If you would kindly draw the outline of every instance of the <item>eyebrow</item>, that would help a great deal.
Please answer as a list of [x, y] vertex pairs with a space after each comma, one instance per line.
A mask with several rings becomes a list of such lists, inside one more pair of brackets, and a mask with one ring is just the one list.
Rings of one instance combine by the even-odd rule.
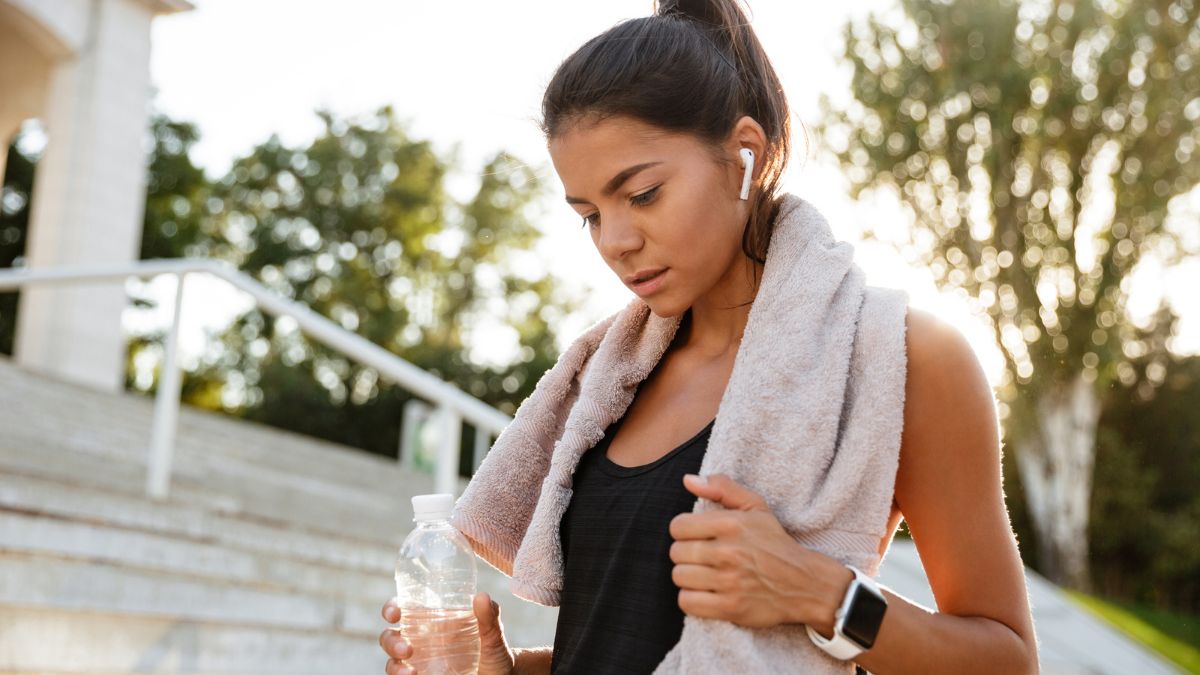
[[[615, 192], [620, 186], [632, 176], [645, 169], [663, 163], [660, 161], [648, 162], [632, 166], [623, 170], [614, 176], [603, 188], [603, 195], [608, 196]], [[567, 195], [565, 201], [569, 204], [589, 203], [587, 200], [580, 198]]]

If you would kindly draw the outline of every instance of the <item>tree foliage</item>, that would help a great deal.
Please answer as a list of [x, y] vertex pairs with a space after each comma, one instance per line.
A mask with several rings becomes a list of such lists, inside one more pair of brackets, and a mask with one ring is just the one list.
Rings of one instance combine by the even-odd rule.
[[[454, 166], [437, 154], [429, 142], [410, 138], [389, 107], [361, 118], [341, 119], [321, 111], [324, 130], [313, 142], [291, 147], [272, 137], [235, 162], [223, 179], [209, 183], [199, 180], [185, 154], [197, 137], [185, 124], [159, 123], [142, 254], [202, 256], [226, 260], [286, 297], [296, 299], [336, 322], [501, 409], [511, 413], [557, 356], [553, 323], [573, 300], [529, 260], [540, 233], [531, 223], [540, 188], [533, 170], [502, 152], [484, 166], [475, 197], [460, 204], [446, 193], [445, 183]], [[196, 405], [219, 408], [259, 421], [393, 456], [397, 450], [401, 405], [413, 395], [379, 379], [379, 373], [304, 338], [291, 322], [252, 311], [236, 318], [185, 380], [185, 399]], [[482, 365], [469, 351], [489, 322], [507, 327], [518, 351], [516, 362], [499, 367]], [[159, 336], [147, 336], [145, 347], [152, 348]]]
[[[1200, 357], [1169, 360], [1163, 384], [1148, 398], [1138, 393], [1137, 387], [1118, 386], [1107, 396], [1097, 450], [1096, 487], [1092, 503], [1093, 516], [1089, 531], [1097, 589], [1107, 596], [1200, 615], [1200, 483], [1200, 419], [1194, 414], [1200, 407]], [[1134, 364], [1140, 369], [1149, 365], [1143, 361]]]
[[[902, 0], [896, 16], [846, 26], [845, 56], [852, 68], [853, 103], [837, 110], [826, 100], [827, 122], [821, 129], [845, 169], [856, 197], [889, 193], [898, 200], [912, 227], [903, 247], [914, 263], [928, 266], [940, 286], [963, 293], [990, 319], [1007, 363], [1000, 391], [1008, 438], [1021, 448], [1020, 458], [1051, 576], [1079, 586], [1087, 550], [1053, 551], [1083, 538], [1099, 395], [1115, 383], [1153, 387], [1162, 381], [1176, 314], [1165, 302], [1146, 325], [1130, 320], [1130, 273], [1146, 259], [1170, 266], [1189, 253], [1181, 235], [1194, 221], [1168, 227], [1172, 199], [1192, 190], [1200, 179], [1200, 162], [1193, 158], [1200, 135], [1200, 7], [1192, 0], [1121, 2], [1117, 0]], [[1151, 366], [1140, 371], [1132, 363], [1149, 358]]]
[[190, 122], [174, 120], [161, 113], [156, 113], [151, 116], [149, 133], [152, 145], [147, 160], [147, 190], [140, 250], [141, 259], [185, 257], [190, 254], [187, 248], [201, 239], [204, 208], [211, 191], [211, 185], [203, 170], [192, 162], [188, 152], [199, 139], [199, 130]]
[[1200, 116], [1200, 8], [1192, 2], [1123, 3], [904, 0], [904, 25], [889, 25], [872, 18], [865, 27], [846, 27], [846, 56], [853, 65], [854, 105], [832, 114], [824, 130], [846, 168], [856, 197], [880, 187], [899, 195], [913, 225], [908, 251], [930, 268], [942, 286], [966, 290], [991, 317], [1008, 362], [1008, 401], [1016, 409], [1023, 404], [1015, 395], [1084, 371], [1101, 382], [1117, 376], [1128, 385], [1134, 373], [1128, 361], [1147, 353], [1127, 315], [1128, 284], [1121, 284], [1145, 254], [1152, 253], [1169, 265], [1184, 254], [1177, 232], [1163, 227], [1171, 199], [1192, 189], [1200, 178], [1200, 161], [1193, 160]]

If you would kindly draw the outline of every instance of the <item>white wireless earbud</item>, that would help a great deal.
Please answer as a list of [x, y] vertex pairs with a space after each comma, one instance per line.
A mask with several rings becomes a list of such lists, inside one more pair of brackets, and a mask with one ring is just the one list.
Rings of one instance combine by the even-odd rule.
[[744, 174], [740, 197], [741, 200], [748, 200], [754, 165], [754, 152], [748, 148], [742, 148], [738, 151], [742, 158], [744, 169]]

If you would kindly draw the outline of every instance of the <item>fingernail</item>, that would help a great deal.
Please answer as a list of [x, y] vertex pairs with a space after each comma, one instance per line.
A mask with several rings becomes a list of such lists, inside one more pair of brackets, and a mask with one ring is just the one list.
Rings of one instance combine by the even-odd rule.
[[684, 478], [690, 478], [692, 481], [702, 485], [706, 484], [706, 479], [702, 476], [695, 474], [687, 473]]

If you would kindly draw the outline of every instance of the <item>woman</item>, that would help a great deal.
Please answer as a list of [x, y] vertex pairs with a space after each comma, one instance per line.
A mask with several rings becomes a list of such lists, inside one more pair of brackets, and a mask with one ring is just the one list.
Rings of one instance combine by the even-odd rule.
[[[544, 94], [542, 122], [552, 160], [568, 197], [605, 261], [639, 297], [624, 310], [589, 330], [560, 358], [496, 444], [459, 503], [455, 521], [484, 559], [513, 577], [514, 594], [560, 608], [554, 648], [511, 649], [504, 638], [497, 604], [481, 592], [474, 600], [482, 640], [481, 673], [788, 672], [854, 672], [855, 664], [873, 673], [1030, 673], [1038, 671], [1037, 650], [1021, 563], [1003, 499], [997, 422], [991, 392], [975, 356], [961, 334], [881, 290], [861, 287], [861, 274], [816, 212], [795, 195], [775, 194], [790, 151], [789, 111], [777, 77], [735, 0], [660, 2], [651, 17], [623, 22], [585, 44], [561, 65]], [[871, 582], [901, 518], [907, 521], [939, 605], [935, 613]], [[381, 634], [389, 674], [407, 673], [411, 648], [390, 628]], [[399, 621], [399, 611], [390, 600], [382, 612], [387, 622]]]

